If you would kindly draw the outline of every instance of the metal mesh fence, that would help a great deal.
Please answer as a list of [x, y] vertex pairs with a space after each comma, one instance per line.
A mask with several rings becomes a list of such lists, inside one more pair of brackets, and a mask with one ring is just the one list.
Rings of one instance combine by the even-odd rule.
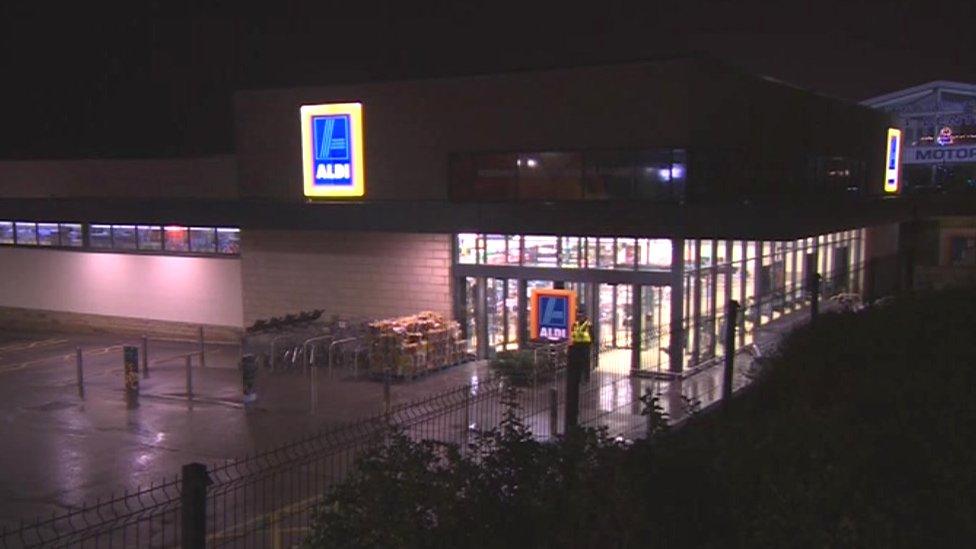
[[[289, 547], [300, 543], [309, 532], [313, 511], [329, 490], [349, 476], [363, 452], [381, 446], [394, 426], [415, 440], [430, 440], [457, 445], [464, 451], [476, 431], [497, 428], [505, 415], [504, 399], [510, 385], [516, 386], [517, 415], [540, 440], [549, 440], [563, 432], [566, 397], [565, 347], [540, 350], [550, 355], [545, 367], [532, 375], [513, 378], [497, 376], [389, 409], [386, 413], [302, 438], [261, 453], [208, 466], [209, 484], [206, 490], [206, 546], [211, 547]], [[89, 504], [72, 511], [0, 531], [0, 547], [177, 547], [181, 545], [182, 479], [176, 478], [145, 489]], [[609, 435], [636, 438], [646, 431], [646, 417], [641, 415], [640, 395], [656, 382], [618, 374], [599, 374], [582, 385], [580, 393], [580, 425], [607, 428]]]

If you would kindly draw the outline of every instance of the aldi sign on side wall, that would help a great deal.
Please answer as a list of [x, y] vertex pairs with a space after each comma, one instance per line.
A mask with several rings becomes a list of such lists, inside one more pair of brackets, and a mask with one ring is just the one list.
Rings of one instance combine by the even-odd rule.
[[538, 339], [559, 342], [568, 340], [575, 320], [576, 308], [576, 295], [574, 291], [551, 289], [534, 289], [531, 295], [530, 312], [531, 323], [530, 330], [530, 339]]
[[329, 198], [362, 197], [365, 191], [362, 120], [362, 105], [358, 103], [343, 103], [339, 104], [308, 105], [300, 108], [301, 119], [304, 196], [314, 198]]
[[885, 174], [884, 189], [886, 193], [895, 193], [899, 191], [900, 187], [900, 166], [901, 130], [894, 128], [889, 128], [887, 133], [886, 146]]

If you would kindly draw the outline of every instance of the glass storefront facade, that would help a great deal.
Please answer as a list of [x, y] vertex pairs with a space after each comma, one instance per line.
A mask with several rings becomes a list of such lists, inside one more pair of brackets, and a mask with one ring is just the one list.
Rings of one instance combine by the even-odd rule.
[[737, 349], [752, 343], [756, 329], [809, 305], [810, 274], [820, 273], [823, 298], [840, 293], [861, 293], [864, 282], [864, 229], [857, 229], [782, 241], [696, 239], [692, 240], [617, 237], [482, 234], [464, 233], [455, 235], [454, 274], [458, 291], [454, 309], [465, 330], [469, 351], [485, 358], [501, 350], [517, 349], [526, 340], [530, 298], [533, 288], [563, 288], [576, 291], [579, 307], [591, 319], [598, 364], [603, 368], [626, 371], [662, 372], [695, 367], [723, 356], [727, 306], [730, 300], [739, 301], [741, 313], [737, 318]]

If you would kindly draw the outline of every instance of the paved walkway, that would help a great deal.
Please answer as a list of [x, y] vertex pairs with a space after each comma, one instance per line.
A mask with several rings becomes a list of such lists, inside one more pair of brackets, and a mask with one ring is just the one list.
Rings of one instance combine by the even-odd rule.
[[[383, 407], [383, 383], [319, 374], [317, 405], [312, 411], [307, 377], [301, 373], [258, 372], [256, 403], [242, 405], [238, 346], [207, 345], [206, 369], [194, 359], [192, 370], [195, 400], [186, 396], [186, 372], [183, 360], [154, 361], [198, 350], [194, 342], [150, 341], [150, 377], [141, 381], [141, 393], [137, 407], [127, 403], [123, 389], [121, 345], [140, 342], [109, 335], [43, 334], [0, 334], [0, 415], [5, 451], [0, 453], [0, 524], [44, 514], [176, 475], [183, 464], [197, 460], [206, 463], [230, 459], [286, 442], [304, 434], [378, 413]], [[661, 394], [664, 407], [676, 419], [685, 410], [682, 394], [706, 406], [720, 397], [722, 369], [718, 365], [681, 380], [670, 381], [632, 378], [618, 373], [596, 371], [582, 391], [582, 419], [606, 423], [620, 432], [639, 432], [646, 423], [634, 398], [647, 390]], [[392, 386], [392, 403], [403, 403], [488, 378], [488, 363], [480, 360]], [[756, 341], [767, 346], [807, 314], [802, 311], [761, 329]], [[77, 395], [74, 349], [77, 345], [84, 349], [85, 399]], [[749, 356], [737, 357], [735, 387], [748, 383]], [[548, 433], [548, 414], [539, 414], [533, 430]]]

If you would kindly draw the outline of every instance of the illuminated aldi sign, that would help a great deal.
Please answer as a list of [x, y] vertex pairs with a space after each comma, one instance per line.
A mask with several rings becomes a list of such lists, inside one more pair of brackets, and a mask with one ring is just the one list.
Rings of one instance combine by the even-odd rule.
[[575, 292], [566, 290], [546, 289], [534, 289], [531, 295], [531, 324], [530, 339], [541, 339], [555, 342], [568, 340], [575, 320], [576, 306], [576, 297]]
[[302, 106], [300, 110], [301, 122], [304, 196], [314, 198], [362, 197], [365, 192], [362, 116], [362, 106], [359, 102]]
[[901, 130], [894, 128], [889, 128], [887, 134], [886, 151], [885, 178], [884, 189], [886, 193], [894, 193], [898, 192], [900, 183], [899, 178], [899, 170], [901, 143]]

